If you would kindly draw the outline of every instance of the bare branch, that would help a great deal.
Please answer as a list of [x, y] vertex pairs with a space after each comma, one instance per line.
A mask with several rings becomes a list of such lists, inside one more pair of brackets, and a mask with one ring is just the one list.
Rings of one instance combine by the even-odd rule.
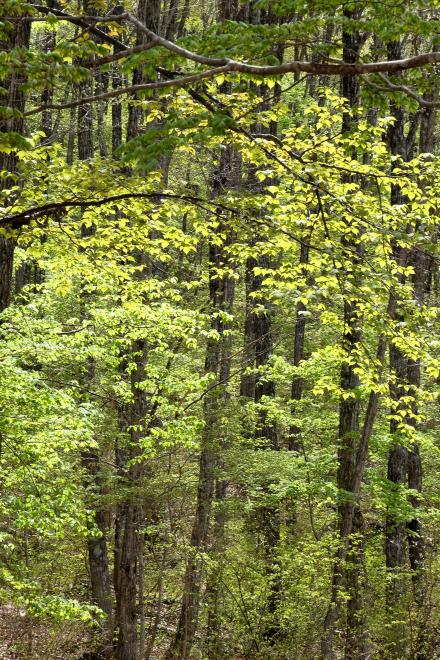
[[[112, 45], [119, 50], [123, 50], [127, 47], [122, 42], [92, 25], [83, 17], [76, 17], [56, 8], [50, 8], [43, 5], [35, 4], [31, 6], [38, 11], [47, 15], [52, 14], [61, 20], [65, 20], [69, 22], [85, 29], [92, 34], [99, 37], [103, 41]], [[100, 19], [105, 20], [105, 17], [100, 17]], [[120, 20], [120, 15], [118, 17]]]
[[127, 19], [149, 38], [170, 51], [186, 59], [202, 64], [215, 67], [224, 66], [229, 66], [231, 71], [267, 76], [276, 75], [282, 75], [288, 73], [307, 73], [315, 75], [365, 75], [369, 73], [390, 72], [396, 72], [416, 68], [430, 64], [440, 63], [440, 52], [432, 52], [400, 60], [353, 64], [343, 63], [326, 63], [293, 61], [278, 65], [253, 65], [226, 58], [213, 58], [201, 55], [188, 50], [158, 35], [147, 28], [132, 14], [128, 13], [120, 16]]
[[122, 50], [118, 50], [117, 52], [96, 59], [81, 63], [81, 66], [85, 68], [97, 68], [104, 65], [126, 58], [138, 53], [146, 52], [156, 46], [156, 42], [152, 41], [146, 44], [140, 44], [136, 46]]
[[58, 110], [67, 109], [94, 102], [98, 102], [117, 97], [126, 94], [133, 94], [141, 91], [183, 86], [224, 73], [230, 70], [228, 66], [223, 66], [182, 77], [170, 80], [139, 84], [116, 89], [99, 95], [83, 97], [74, 101], [60, 104], [51, 104], [38, 107], [23, 113], [23, 116], [31, 116], [40, 112], [51, 109]]
[[427, 100], [405, 85], [392, 83], [383, 73], [379, 73], [378, 75], [385, 85], [379, 85], [369, 80], [366, 81], [369, 86], [380, 91], [389, 92], [401, 92], [414, 99], [423, 107], [436, 108], [440, 108], [440, 102]]
[[29, 224], [33, 221], [43, 217], [65, 213], [68, 209], [75, 208], [85, 208], [102, 206], [116, 202], [131, 199], [140, 199], [159, 200], [169, 199], [190, 202], [206, 210], [206, 206], [211, 206], [237, 215], [237, 210], [224, 205], [191, 195], [182, 195], [171, 193], [160, 192], [154, 193], [141, 193], [129, 192], [98, 199], [83, 200], [77, 199], [64, 200], [60, 202], [54, 202], [39, 206], [32, 207], [14, 214], [0, 217], [1, 225], [14, 229], [18, 229]]

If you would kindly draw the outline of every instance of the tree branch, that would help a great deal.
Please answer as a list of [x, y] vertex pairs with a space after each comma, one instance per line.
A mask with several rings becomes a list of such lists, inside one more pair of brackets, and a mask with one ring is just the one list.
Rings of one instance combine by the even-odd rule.
[[[440, 52], [425, 53], [404, 59], [352, 64], [344, 62], [339, 63], [292, 61], [277, 65], [254, 65], [227, 58], [216, 58], [205, 56], [189, 50], [157, 34], [146, 27], [133, 15], [127, 12], [111, 18], [120, 22], [127, 20], [157, 45], [161, 46], [181, 57], [194, 62], [212, 67], [228, 67], [227, 71], [263, 76], [284, 75], [288, 73], [306, 73], [312, 75], [342, 75], [349, 76], [366, 75], [374, 73], [393, 73], [440, 63]], [[51, 13], [63, 20], [67, 20], [84, 28], [120, 49], [129, 51], [124, 44], [91, 25], [82, 18], [73, 16], [57, 9], [50, 9], [41, 5], [34, 4], [33, 7], [39, 11], [47, 14]], [[95, 16], [95, 22], [106, 21], [107, 17], [101, 17]], [[145, 44], [146, 49], [151, 48], [150, 44]]]
[[217, 67], [217, 68], [204, 71], [171, 80], [153, 82], [133, 85], [112, 90], [99, 95], [83, 97], [71, 102], [56, 104], [50, 104], [38, 107], [23, 113], [23, 116], [30, 116], [50, 109], [57, 110], [67, 109], [94, 102], [98, 102], [117, 97], [126, 94], [133, 94], [141, 91], [184, 86], [188, 84], [198, 82], [204, 79], [215, 77], [217, 75], [228, 72], [230, 70], [228, 66]]
[[[38, 11], [47, 15], [52, 14], [61, 20], [64, 20], [83, 28], [92, 34], [99, 37], [103, 41], [112, 45], [119, 50], [123, 50], [127, 47], [122, 42], [92, 25], [83, 17], [78, 17], [68, 14], [60, 9], [52, 7], [48, 7], [38, 4], [32, 4], [32, 7]], [[100, 21], [105, 21], [107, 17], [100, 17]], [[120, 19], [122, 15], [118, 15], [118, 19]], [[99, 17], [95, 17], [96, 20]]]
[[427, 100], [408, 87], [402, 84], [394, 84], [382, 73], [378, 73], [378, 75], [385, 85], [379, 85], [367, 79], [367, 84], [371, 87], [380, 91], [391, 92], [401, 92], [414, 99], [423, 107], [434, 108], [440, 108], [440, 102]]
[[186, 59], [202, 64], [215, 67], [230, 66], [230, 71], [269, 76], [274, 75], [283, 75], [287, 73], [307, 73], [315, 75], [365, 75], [369, 73], [390, 72], [396, 72], [416, 68], [430, 64], [440, 63], [440, 52], [432, 52], [400, 60], [353, 64], [343, 63], [326, 63], [293, 61], [278, 65], [253, 65], [226, 58], [213, 58], [201, 55], [180, 46], [158, 35], [147, 28], [131, 13], [121, 14], [121, 19], [127, 19], [149, 38], [170, 51]]
[[32, 221], [47, 216], [66, 212], [69, 208], [80, 208], [97, 207], [119, 201], [130, 199], [146, 199], [157, 200], [170, 199], [184, 201], [192, 203], [204, 208], [202, 205], [210, 205], [232, 213], [237, 214], [236, 210], [218, 203], [194, 196], [160, 192], [156, 193], [139, 193], [129, 192], [93, 200], [86, 200], [74, 199], [55, 202], [33, 207], [11, 215], [7, 215], [0, 218], [2, 225], [10, 228], [17, 229], [27, 225]]

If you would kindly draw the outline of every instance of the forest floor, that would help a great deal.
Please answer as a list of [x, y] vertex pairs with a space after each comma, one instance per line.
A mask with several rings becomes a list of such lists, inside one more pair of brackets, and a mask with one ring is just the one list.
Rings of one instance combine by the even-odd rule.
[[78, 659], [83, 656], [90, 644], [90, 639], [83, 625], [62, 625], [56, 630], [50, 630], [45, 622], [36, 623], [35, 619], [28, 618], [24, 609], [8, 605], [0, 605], [0, 660], [27, 660], [31, 659], [58, 660]]

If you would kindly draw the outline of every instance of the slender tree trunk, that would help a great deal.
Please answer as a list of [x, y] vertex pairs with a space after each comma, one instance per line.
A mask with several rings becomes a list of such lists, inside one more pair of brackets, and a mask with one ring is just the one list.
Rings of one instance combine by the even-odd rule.
[[357, 503], [354, 508], [352, 529], [349, 548], [347, 554], [346, 577], [346, 588], [349, 595], [347, 603], [347, 611], [345, 660], [359, 660], [368, 658], [369, 654], [365, 611], [364, 611], [362, 598], [363, 592], [362, 575], [364, 571], [364, 538], [365, 528], [363, 516], [360, 507]]
[[[101, 609], [105, 615], [105, 621], [100, 621], [101, 637], [97, 651], [91, 657], [98, 659], [111, 657], [112, 649], [113, 619], [113, 607], [111, 591], [111, 577], [109, 568], [107, 538], [108, 529], [106, 512], [103, 508], [98, 506], [94, 513], [94, 522], [100, 533], [99, 537], [89, 538], [87, 542], [91, 589], [93, 603]], [[96, 492], [98, 496], [102, 495], [100, 459], [97, 453], [91, 451], [82, 453], [82, 462], [87, 471], [92, 490]]]
[[[257, 448], [275, 451], [279, 449], [276, 425], [269, 417], [266, 406], [275, 395], [275, 384], [272, 378], [265, 373], [273, 354], [273, 343], [272, 312], [270, 304], [265, 298], [261, 297], [253, 300], [260, 304], [260, 310], [254, 314], [254, 328], [255, 360], [256, 373], [254, 399], [256, 404], [262, 406], [258, 411], [258, 416], [255, 440]], [[282, 588], [279, 562], [278, 558], [280, 537], [280, 513], [278, 505], [263, 505], [256, 512], [258, 530], [261, 535], [267, 578], [267, 607], [268, 619], [264, 627], [263, 636], [269, 645], [275, 644], [280, 631], [277, 612]], [[262, 287], [262, 276], [254, 276], [254, 291], [258, 294]], [[258, 267], [268, 268], [269, 262], [267, 256], [262, 255], [257, 260]]]
[[[227, 486], [227, 482], [221, 478], [217, 478], [215, 485], [215, 503], [217, 507], [215, 513], [213, 533], [213, 541], [211, 549], [211, 554], [215, 562], [215, 566], [208, 577], [206, 592], [208, 613], [207, 629], [206, 636], [207, 657], [211, 660], [216, 660], [224, 656], [224, 652], [222, 648], [221, 633], [221, 614], [222, 578], [224, 567], [225, 535], [225, 527], [226, 521], [224, 509], [224, 502], [226, 498]], [[219, 462], [219, 469], [221, 469], [221, 459]]]
[[[42, 112], [41, 120], [42, 124], [41, 128], [45, 135], [44, 143], [49, 144], [54, 140], [52, 136], [53, 130], [53, 124], [52, 111], [49, 109]], [[43, 38], [42, 50], [47, 53], [54, 49], [56, 41], [55, 40], [55, 32], [53, 28], [49, 28], [44, 31]], [[44, 89], [41, 95], [41, 106], [50, 105], [53, 101], [53, 90], [49, 84]], [[48, 0], [48, 6], [53, 8], [53, 0]]]
[[[132, 400], [130, 404], [122, 406], [120, 412], [120, 424], [121, 438], [125, 437], [128, 442], [128, 448], [117, 447], [117, 459], [119, 470], [126, 479], [129, 492], [128, 499], [117, 507], [115, 532], [115, 569], [116, 619], [118, 634], [115, 656], [117, 660], [138, 660], [144, 652], [145, 640], [143, 633], [145, 622], [141, 622], [138, 630], [139, 567], [143, 560], [144, 545], [141, 529], [144, 522], [142, 500], [138, 491], [145, 473], [145, 461], [138, 461], [127, 469], [127, 465], [140, 454], [140, 441], [145, 431], [146, 417], [149, 407], [145, 393], [140, 385], [146, 378], [147, 348], [145, 340], [139, 339], [134, 342], [129, 359], [133, 360], [135, 367], [130, 376]], [[139, 0], [137, 11], [138, 18], [147, 27], [157, 32], [160, 14], [160, 0], [155, 0], [149, 3], [145, 0]], [[127, 140], [131, 140], [139, 134], [141, 128], [142, 110], [137, 104], [130, 104], [127, 125]], [[120, 123], [121, 117], [119, 107], [112, 106], [113, 127], [112, 132], [112, 147], [114, 153], [118, 147], [121, 136]], [[139, 265], [143, 267], [139, 274], [140, 280], [148, 277], [144, 254], [139, 253], [135, 256]], [[140, 67], [133, 73], [133, 84], [137, 84], [145, 79]], [[138, 30], [136, 44], [144, 43], [145, 36]]]
[[[139, 0], [137, 10], [137, 18], [149, 29], [157, 33], [159, 32], [161, 3], [160, 0]], [[138, 135], [141, 127], [141, 123], [143, 115], [143, 110], [138, 104], [134, 103], [129, 105], [127, 127], [127, 141]], [[139, 84], [147, 82], [141, 66], [134, 71], [132, 81], [133, 85]], [[136, 38], [136, 45], [140, 45], [146, 42], [145, 34], [138, 30]]]
[[[222, 658], [221, 639], [221, 606], [222, 576], [224, 560], [225, 540], [225, 527], [226, 521], [224, 507], [227, 489], [227, 483], [221, 475], [217, 474], [215, 482], [215, 492], [214, 496], [216, 507], [214, 520], [213, 539], [211, 550], [214, 559], [215, 567], [208, 577], [206, 590], [208, 615], [207, 630], [207, 649], [209, 659]], [[222, 400], [219, 412], [223, 412], [223, 417], [227, 412], [230, 393], [227, 387], [230, 378], [232, 359], [232, 347], [233, 339], [231, 322], [224, 320], [222, 327], [223, 334], [219, 366], [219, 383], [224, 384], [221, 391]], [[223, 284], [222, 309], [230, 317], [233, 312], [235, 286], [234, 281], [228, 277]], [[227, 446], [227, 439], [222, 433], [217, 461], [217, 473], [222, 470], [223, 464], [222, 456]], [[231, 168], [230, 177], [234, 177], [239, 166], [235, 162], [236, 154], [230, 153]], [[238, 182], [231, 182], [231, 186]]]
[[[166, 656], [168, 660], [187, 660], [194, 642], [199, 612], [203, 571], [200, 554], [207, 548], [211, 509], [215, 491], [215, 474], [219, 461], [222, 444], [221, 434], [219, 430], [219, 419], [225, 396], [226, 381], [229, 376], [231, 359], [230, 352], [229, 325], [219, 312], [229, 312], [232, 308], [235, 284], [233, 278], [228, 275], [219, 276], [217, 271], [228, 264], [227, 247], [231, 237], [226, 225], [221, 225], [218, 230], [220, 234], [225, 230], [227, 234], [226, 242], [221, 247], [211, 243], [209, 250], [209, 263], [210, 281], [209, 292], [212, 315], [211, 327], [218, 333], [219, 339], [208, 339], [204, 373], [211, 374], [218, 387], [211, 389], [204, 402], [205, 427], [200, 458], [198, 489], [195, 514], [190, 542], [191, 552], [186, 568], [181, 609], [176, 634]], [[222, 153], [218, 171], [214, 176], [213, 187], [214, 194], [222, 190], [228, 180], [232, 167], [233, 157], [230, 147]]]
[[[107, 103], [103, 102], [98, 104], [97, 109], [97, 131], [99, 151], [99, 155], [103, 158], [107, 158], [108, 154], [106, 131], [106, 125]], [[96, 94], [102, 94], [108, 91], [109, 83], [109, 75], [106, 73], [100, 73], [96, 82]]]
[[256, 265], [256, 261], [253, 257], [249, 257], [246, 262], [245, 271], [245, 310], [244, 333], [244, 339], [242, 365], [242, 372], [240, 382], [240, 396], [252, 400], [255, 396], [255, 373], [254, 369], [255, 363], [255, 345], [254, 316], [253, 312], [254, 302], [251, 294], [255, 291], [254, 274], [254, 269]]
[[[264, 409], [265, 400], [275, 397], [275, 382], [263, 372], [268, 366], [273, 354], [273, 341], [272, 318], [273, 313], [269, 302], [260, 296], [256, 301], [260, 303], [260, 310], [254, 314], [255, 359], [256, 377], [254, 399], [256, 404], [262, 405], [259, 416], [259, 420], [256, 432], [256, 439], [261, 441], [262, 445], [274, 450], [278, 449], [276, 425], [268, 419], [267, 413]], [[269, 260], [265, 255], [259, 257], [257, 261], [258, 267], [265, 269], [269, 267]], [[254, 276], [254, 290], [257, 294], [262, 288], [262, 276]]]
[[[406, 555], [406, 534], [405, 523], [401, 521], [391, 508], [386, 518], [385, 551], [386, 565], [389, 577], [387, 586], [388, 638], [389, 651], [393, 657], [399, 658], [406, 655], [408, 632], [405, 622], [406, 617], [404, 599], [406, 588], [406, 579], [403, 573]], [[397, 499], [400, 488], [407, 482], [408, 464], [408, 449], [399, 442], [399, 422], [395, 419], [390, 420], [390, 432], [393, 442], [388, 457], [387, 478]], [[390, 394], [393, 402], [391, 411], [394, 415], [407, 406], [401, 401], [405, 395], [408, 362], [406, 357], [395, 344], [390, 344], [390, 373], [391, 377]], [[388, 135], [389, 147], [392, 154], [406, 158], [406, 146], [404, 132], [404, 110], [391, 102], [391, 112], [395, 119], [394, 124], [389, 127]], [[393, 247], [395, 261], [401, 266], [407, 265], [408, 256], [406, 250], [397, 245]], [[399, 40], [388, 44], [388, 58], [392, 60], [401, 55], [401, 45]], [[399, 185], [393, 185], [391, 192], [391, 203], [398, 205], [404, 201]], [[401, 319], [398, 300], [393, 290], [392, 294], [395, 298], [391, 320], [398, 323]], [[403, 275], [398, 278], [403, 283]]]
[[[425, 557], [425, 543], [422, 523], [418, 511], [420, 504], [419, 496], [422, 492], [423, 486], [423, 472], [419, 444], [414, 442], [408, 454], [408, 487], [418, 494], [410, 497], [414, 513], [413, 517], [407, 524], [409, 564], [411, 568], [415, 602], [418, 608], [423, 608], [427, 598], [427, 587]], [[414, 270], [413, 278], [414, 297], [420, 307], [424, 305], [429, 292], [433, 261], [424, 251], [413, 248], [410, 253], [409, 260]], [[421, 114], [419, 152], [433, 154], [435, 150], [435, 131], [437, 111], [435, 107], [428, 107], [423, 110]], [[418, 405], [417, 407], [418, 393], [421, 383], [421, 366], [420, 361], [409, 358], [407, 366], [407, 379], [413, 399], [410, 423], [415, 427], [417, 423]], [[423, 612], [416, 617], [419, 622], [416, 639], [412, 646], [414, 655], [419, 660], [423, 660], [429, 647], [427, 632], [428, 626]], [[437, 85], [427, 95], [429, 101], [437, 103], [439, 94], [439, 86]], [[434, 39], [433, 50], [438, 46], [438, 37]]]
[[[67, 165], [72, 165], [74, 160], [75, 142], [75, 138], [77, 133], [76, 129], [77, 113], [77, 107], [70, 108], [69, 117], [69, 126], [67, 139], [66, 160]], [[72, 88], [71, 99], [72, 101], [76, 100], [77, 94], [77, 86], [73, 84]]]
[[[120, 102], [117, 99], [113, 100], [111, 105], [112, 127], [112, 152], [113, 158], [117, 158], [117, 151], [122, 143], [122, 107]], [[112, 88], [117, 89], [122, 85], [122, 79], [118, 67], [114, 65], [112, 79]]]
[[[410, 565], [413, 572], [413, 579], [416, 601], [420, 605], [424, 603], [426, 587], [424, 579], [424, 563], [425, 551], [422, 524], [417, 514], [420, 503], [417, 496], [412, 496], [411, 501], [414, 508], [414, 517], [408, 524], [408, 540]], [[413, 283], [415, 300], [421, 307], [424, 303], [429, 292], [432, 259], [422, 250], [412, 249], [409, 259], [414, 268]], [[420, 133], [419, 152], [434, 154], [436, 138], [436, 108], [432, 106], [423, 109], [420, 124]], [[423, 479], [423, 473], [418, 443], [414, 443], [409, 453], [408, 460], [408, 487], [418, 493], [422, 493]], [[416, 424], [418, 390], [421, 380], [421, 363], [408, 358], [407, 377], [414, 399], [412, 410], [412, 424]], [[428, 101], [437, 102], [439, 94], [438, 84], [428, 95]], [[433, 44], [434, 50], [438, 45], [438, 37]]]
[[[294, 335], [294, 345], [293, 366], [298, 367], [304, 358], [306, 318], [305, 314], [306, 310], [306, 306], [302, 302], [298, 302], [296, 310], [296, 317]], [[298, 426], [293, 424], [289, 430], [288, 449], [297, 453], [301, 451], [301, 441], [300, 434], [301, 430]], [[304, 383], [301, 377], [295, 376], [292, 381], [291, 398], [293, 402], [301, 400], [303, 391]], [[309, 260], [309, 246], [306, 242], [302, 242], [300, 250], [300, 264], [305, 266]], [[292, 413], [295, 412], [293, 408]]]
[[[409, 498], [414, 510], [414, 517], [407, 523], [408, 541], [408, 550], [410, 566], [413, 573], [413, 579], [416, 601], [420, 606], [423, 602], [425, 597], [425, 588], [423, 582], [423, 574], [425, 550], [422, 524], [417, 512], [420, 504], [418, 495], [414, 495]], [[423, 306], [429, 284], [430, 258], [426, 253], [420, 250], [414, 249], [409, 253], [409, 260], [414, 269], [413, 280], [414, 296], [419, 306]], [[413, 398], [409, 423], [416, 428], [418, 412], [418, 393], [421, 383], [421, 365], [419, 359], [407, 358], [407, 381], [410, 389], [409, 393]], [[421, 495], [423, 483], [423, 473], [419, 445], [414, 441], [408, 453], [408, 488]]]
[[[111, 579], [109, 567], [107, 540], [106, 511], [98, 505], [94, 512], [94, 522], [100, 533], [100, 537], [90, 536], [87, 541], [92, 600], [105, 613], [105, 620], [100, 623], [101, 631], [101, 637], [97, 651], [93, 655], [97, 658], [110, 658], [112, 650], [113, 622], [113, 607], [111, 591]], [[80, 106], [78, 113], [78, 159], [87, 162], [93, 157], [94, 150], [93, 137], [93, 118], [90, 106]], [[86, 470], [90, 487], [98, 497], [102, 494], [100, 459], [98, 453], [94, 451], [83, 451], [82, 456], [82, 461]], [[85, 384], [90, 387], [95, 375], [95, 364], [92, 359], [88, 359], [84, 377]], [[95, 228], [82, 226], [81, 237], [85, 239], [95, 234]], [[83, 293], [81, 301], [82, 317], [86, 316], [88, 295]], [[86, 82], [81, 93], [86, 94], [90, 91], [91, 83]]]

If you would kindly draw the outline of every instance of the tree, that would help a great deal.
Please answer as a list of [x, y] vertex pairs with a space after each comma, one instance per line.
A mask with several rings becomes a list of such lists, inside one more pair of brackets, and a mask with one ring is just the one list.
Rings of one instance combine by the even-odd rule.
[[291, 1], [225, 2], [176, 0], [111, 6], [101, 1], [83, 4], [8, 0], [1, 9], [0, 169], [2, 234], [0, 240], [1, 375], [0, 396], [0, 584], [5, 652], [20, 657], [188, 658], [434, 657], [438, 646], [436, 541], [439, 533], [436, 429], [439, 361], [438, 324], [438, 94], [437, 9], [416, 0], [395, 7], [364, 1], [355, 5]]

